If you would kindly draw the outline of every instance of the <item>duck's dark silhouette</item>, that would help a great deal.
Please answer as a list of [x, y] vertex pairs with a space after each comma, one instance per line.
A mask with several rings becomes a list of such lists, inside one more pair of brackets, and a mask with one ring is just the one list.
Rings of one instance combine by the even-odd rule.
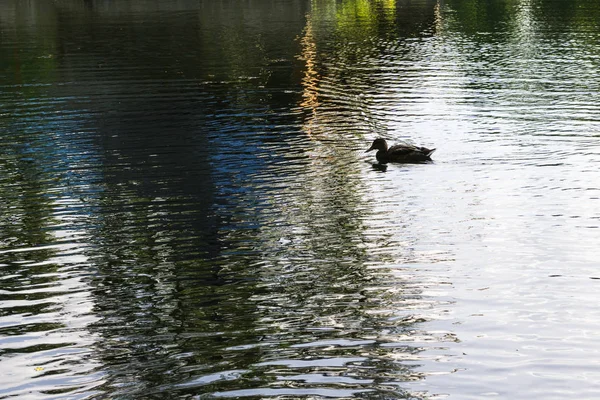
[[372, 146], [366, 151], [378, 150], [376, 154], [376, 159], [383, 164], [390, 162], [405, 163], [417, 163], [429, 161], [433, 161], [430, 156], [437, 149], [429, 149], [424, 147], [420, 147], [408, 144], [400, 144], [388, 147], [386, 140], [382, 138], [374, 139]]

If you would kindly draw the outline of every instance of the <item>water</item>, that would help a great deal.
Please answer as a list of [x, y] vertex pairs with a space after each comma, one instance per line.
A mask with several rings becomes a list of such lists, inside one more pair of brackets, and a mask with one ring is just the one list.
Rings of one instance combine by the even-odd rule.
[[[136, 0], [113, 2], [63, 0], [54, 2], [5, 1], [0, 10], [0, 399], [162, 398], [593, 399], [600, 397], [600, 312], [596, 304], [600, 275], [596, 251], [600, 236], [600, 77], [600, 6], [594, 0], [440, 1], [193, 1], [159, 2]], [[375, 137], [438, 148], [432, 164], [378, 166], [368, 148]]]

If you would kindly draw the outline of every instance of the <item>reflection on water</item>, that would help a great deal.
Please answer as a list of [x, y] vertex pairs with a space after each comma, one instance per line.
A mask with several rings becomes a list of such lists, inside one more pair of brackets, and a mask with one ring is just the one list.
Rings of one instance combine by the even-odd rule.
[[[133, 0], [125, 2], [5, 2], [0, 7], [0, 338], [0, 397], [45, 398], [453, 398], [597, 398], [600, 391], [595, 363], [600, 316], [594, 302], [599, 273], [595, 269], [600, 209], [597, 179], [600, 98], [598, 6], [594, 1], [373, 1], [153, 2]], [[376, 136], [439, 148], [433, 164], [377, 166], [364, 152]]]

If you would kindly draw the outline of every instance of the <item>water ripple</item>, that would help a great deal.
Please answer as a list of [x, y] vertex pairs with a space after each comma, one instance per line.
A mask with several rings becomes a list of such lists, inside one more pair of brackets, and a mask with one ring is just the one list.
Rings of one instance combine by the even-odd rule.
[[[504, 4], [451, 1], [339, 2], [293, 0], [235, 5], [205, 1], [104, 3], [94, 2], [10, 2], [0, 5], [0, 65], [0, 347], [0, 397], [47, 398], [161, 398], [168, 397], [355, 398], [565, 398], [598, 398], [598, 375], [591, 360], [597, 353], [597, 248], [600, 214], [597, 178], [599, 125], [597, 4], [590, 0]], [[380, 166], [364, 151], [377, 136], [439, 148], [432, 164]]]

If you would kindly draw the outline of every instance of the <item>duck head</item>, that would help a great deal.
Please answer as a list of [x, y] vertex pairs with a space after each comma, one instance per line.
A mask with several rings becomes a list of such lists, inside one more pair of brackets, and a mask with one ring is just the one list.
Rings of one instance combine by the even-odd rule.
[[382, 138], [379, 138], [374, 140], [371, 146], [366, 152], [368, 152], [374, 150], [380, 150], [385, 152], [388, 148], [386, 140]]

